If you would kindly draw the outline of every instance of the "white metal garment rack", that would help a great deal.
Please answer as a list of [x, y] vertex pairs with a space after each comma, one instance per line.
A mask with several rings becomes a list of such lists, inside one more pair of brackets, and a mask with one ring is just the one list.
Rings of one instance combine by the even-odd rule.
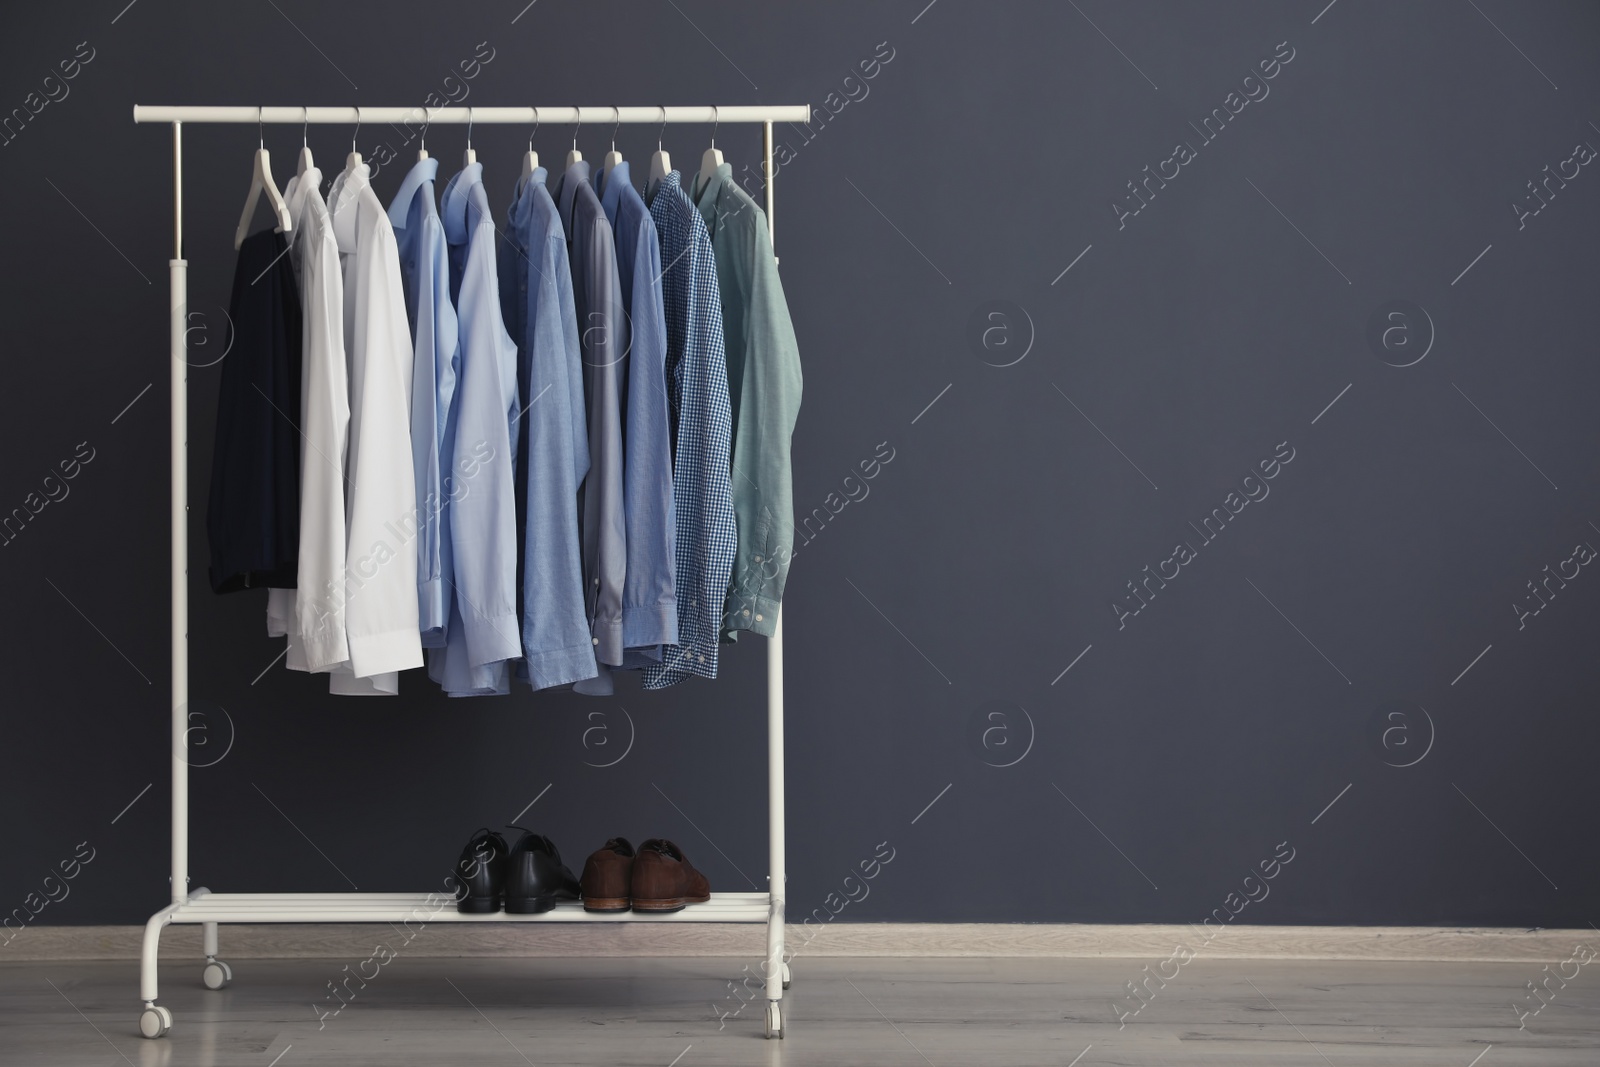
[[538, 915], [460, 915], [452, 898], [443, 893], [212, 893], [204, 888], [189, 889], [188, 841], [188, 535], [186, 341], [188, 295], [183, 244], [182, 128], [185, 123], [258, 124], [559, 124], [762, 123], [766, 215], [771, 228], [774, 216], [772, 123], [809, 121], [807, 105], [699, 107], [456, 107], [444, 108], [249, 106], [186, 107], [134, 106], [135, 123], [170, 123], [172, 130], [174, 257], [170, 262], [170, 384], [171, 810], [171, 903], [148, 919], [142, 947], [140, 1032], [149, 1039], [167, 1035], [173, 1021], [170, 1010], [157, 1004], [159, 937], [171, 922], [203, 925], [204, 985], [219, 990], [231, 979], [231, 968], [218, 959], [218, 924], [330, 923], [523, 922], [623, 921], [767, 923], [766, 1036], [783, 1037], [782, 998], [789, 976], [784, 958], [785, 888], [783, 674], [781, 615], [768, 645], [767, 712], [768, 723], [769, 891], [765, 893], [714, 893], [710, 901], [672, 914], [588, 914], [575, 902]]

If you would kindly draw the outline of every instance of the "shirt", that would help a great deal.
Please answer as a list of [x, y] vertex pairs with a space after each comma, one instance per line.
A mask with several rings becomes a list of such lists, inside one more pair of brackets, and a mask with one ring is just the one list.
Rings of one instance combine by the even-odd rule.
[[675, 591], [676, 540], [672, 458], [666, 378], [666, 337], [663, 307], [661, 253], [655, 224], [640, 194], [631, 186], [629, 164], [621, 161], [601, 176], [600, 200], [613, 229], [622, 301], [629, 327], [624, 436], [624, 498], [627, 558], [622, 608], [624, 647], [647, 651], [626, 658], [626, 666], [653, 664], [661, 660], [661, 646], [679, 642], [678, 608]]
[[719, 623], [737, 544], [730, 480], [731, 417], [720, 297], [713, 249], [704, 221], [682, 188], [680, 173], [673, 170], [652, 188], [648, 206], [659, 235], [666, 332], [667, 386], [676, 441], [673, 483], [676, 517], [676, 582], [679, 629], [678, 645], [665, 649], [662, 664], [644, 671], [646, 689], [663, 688], [691, 675], [717, 677]]
[[348, 372], [343, 335], [343, 286], [337, 243], [326, 206], [319, 191], [321, 172], [313, 166], [289, 181], [283, 193], [293, 221], [289, 259], [296, 276], [301, 307], [302, 339], [299, 560], [296, 590], [269, 590], [269, 634], [288, 636], [287, 668], [322, 673], [349, 659], [343, 604], [347, 538], [344, 466], [350, 413]]
[[540, 167], [516, 188], [499, 248], [499, 274], [504, 321], [518, 347], [518, 393], [522, 401], [516, 474], [522, 648], [525, 662], [518, 673], [537, 690], [594, 678], [598, 672], [585, 604], [577, 492], [589, 470], [580, 345], [565, 232], [546, 184], [546, 170]]
[[628, 333], [611, 225], [589, 182], [589, 165], [581, 160], [567, 169], [553, 192], [567, 240], [582, 361], [590, 469], [582, 487], [580, 508], [585, 600], [596, 658], [600, 664], [621, 665], [624, 647], [621, 611], [626, 564], [621, 407], [628, 348]]
[[[454, 176], [443, 191], [441, 216], [449, 250], [450, 283], [459, 325], [460, 367], [445, 444], [451, 482], [449, 514], [453, 576], [447, 655], [432, 654], [429, 672], [454, 695], [508, 691], [508, 662], [521, 657], [516, 585], [517, 553], [513, 473], [518, 405], [516, 346], [503, 325], [496, 257], [496, 233], [482, 181], [482, 164], [471, 164]], [[469, 685], [460, 685], [462, 663]]]
[[729, 636], [746, 629], [772, 636], [792, 555], [793, 512], [790, 446], [801, 398], [802, 380], [797, 343], [778, 272], [764, 212], [733, 179], [731, 166], [723, 163], [709, 182], [696, 178], [694, 198], [712, 239], [721, 299], [733, 430], [731, 491], [739, 539], [722, 627]]
[[418, 625], [415, 491], [409, 405], [413, 355], [394, 231], [385, 210], [369, 186], [369, 169], [363, 164], [337, 181], [328, 205], [341, 259], [344, 301], [343, 324], [350, 383], [350, 418], [346, 466], [347, 551], [344, 601], [350, 663], [335, 670], [329, 684], [333, 692], [347, 694], [392, 694], [398, 691], [397, 671], [422, 665]]
[[283, 235], [266, 229], [246, 237], [239, 249], [228, 313], [234, 332], [233, 348], [221, 366], [213, 457], [206, 518], [210, 555], [209, 577], [214, 592], [223, 593], [264, 586], [293, 588], [296, 582], [299, 523], [301, 324], [297, 288]]
[[451, 296], [446, 236], [434, 201], [433, 187], [439, 160], [431, 158], [418, 161], [406, 176], [387, 213], [395, 232], [414, 354], [411, 394], [411, 437], [416, 490], [419, 622], [422, 647], [441, 647], [445, 642], [447, 620], [446, 579], [451, 569], [447, 496], [441, 484], [441, 452], [458, 371], [459, 327]]

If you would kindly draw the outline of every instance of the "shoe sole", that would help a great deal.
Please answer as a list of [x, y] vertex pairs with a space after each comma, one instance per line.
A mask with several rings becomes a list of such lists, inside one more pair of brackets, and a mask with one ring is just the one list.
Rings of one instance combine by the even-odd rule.
[[501, 901], [497, 898], [469, 898], [458, 903], [457, 909], [460, 914], [490, 914], [502, 910]]
[[704, 903], [710, 900], [709, 896], [694, 898], [680, 897], [670, 898], [648, 899], [634, 898], [632, 904], [633, 910], [640, 911], [661, 913], [674, 912], [684, 909], [688, 904]]
[[583, 902], [585, 911], [595, 913], [615, 913], [628, 911], [632, 905], [630, 898], [624, 897], [622, 898], [585, 898]]
[[550, 896], [519, 900], [506, 900], [505, 909], [508, 913], [517, 914], [538, 914], [547, 912], [555, 908], [557, 904], [576, 902], [568, 898]]

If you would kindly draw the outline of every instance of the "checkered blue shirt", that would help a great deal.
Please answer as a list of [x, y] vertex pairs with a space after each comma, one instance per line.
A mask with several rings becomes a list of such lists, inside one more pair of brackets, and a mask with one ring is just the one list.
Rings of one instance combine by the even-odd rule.
[[644, 669], [644, 687], [661, 689], [692, 675], [716, 678], [720, 620], [736, 549], [737, 535], [731, 490], [731, 420], [720, 294], [712, 245], [703, 218], [682, 187], [679, 171], [671, 171], [653, 189], [649, 208], [661, 243], [662, 281], [667, 340], [666, 372], [672, 423], [676, 430], [673, 484], [676, 515], [676, 578], [679, 644], [664, 647], [662, 664]]

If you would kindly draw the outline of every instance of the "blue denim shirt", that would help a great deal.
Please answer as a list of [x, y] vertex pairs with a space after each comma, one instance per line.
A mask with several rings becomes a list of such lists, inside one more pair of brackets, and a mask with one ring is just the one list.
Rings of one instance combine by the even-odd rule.
[[629, 165], [623, 161], [601, 176], [600, 201], [613, 228], [622, 300], [629, 326], [624, 445], [624, 493], [627, 535], [627, 563], [622, 609], [624, 647], [644, 653], [624, 660], [628, 667], [661, 661], [661, 646], [678, 643], [678, 607], [675, 592], [676, 533], [671, 442], [665, 365], [667, 348], [663, 305], [661, 253], [656, 226], [640, 194], [631, 186]]
[[545, 186], [546, 171], [540, 167], [517, 187], [498, 246], [501, 299], [505, 323], [518, 347], [518, 389], [523, 402], [516, 470], [517, 516], [523, 552], [520, 558], [521, 632], [525, 661], [517, 675], [537, 690], [594, 678], [597, 667], [585, 606], [577, 492], [589, 470], [580, 346], [565, 235], [554, 202]]
[[452, 571], [446, 497], [441, 486], [441, 452], [458, 370], [458, 323], [451, 297], [447, 241], [433, 197], [438, 160], [419, 160], [408, 173], [387, 211], [397, 239], [407, 310], [414, 343], [413, 378], [411, 388], [411, 438], [416, 484], [419, 620], [423, 647], [443, 647], [448, 616], [446, 576]]
[[495, 245], [496, 233], [481, 178], [481, 164], [472, 164], [453, 177], [443, 193], [441, 216], [449, 248], [451, 287], [459, 316], [460, 370], [445, 446], [449, 464], [453, 589], [447, 648], [430, 650], [430, 674], [453, 695], [508, 692], [510, 662], [521, 657], [516, 585], [516, 530], [513, 468], [517, 437], [517, 348], [503, 325]]

